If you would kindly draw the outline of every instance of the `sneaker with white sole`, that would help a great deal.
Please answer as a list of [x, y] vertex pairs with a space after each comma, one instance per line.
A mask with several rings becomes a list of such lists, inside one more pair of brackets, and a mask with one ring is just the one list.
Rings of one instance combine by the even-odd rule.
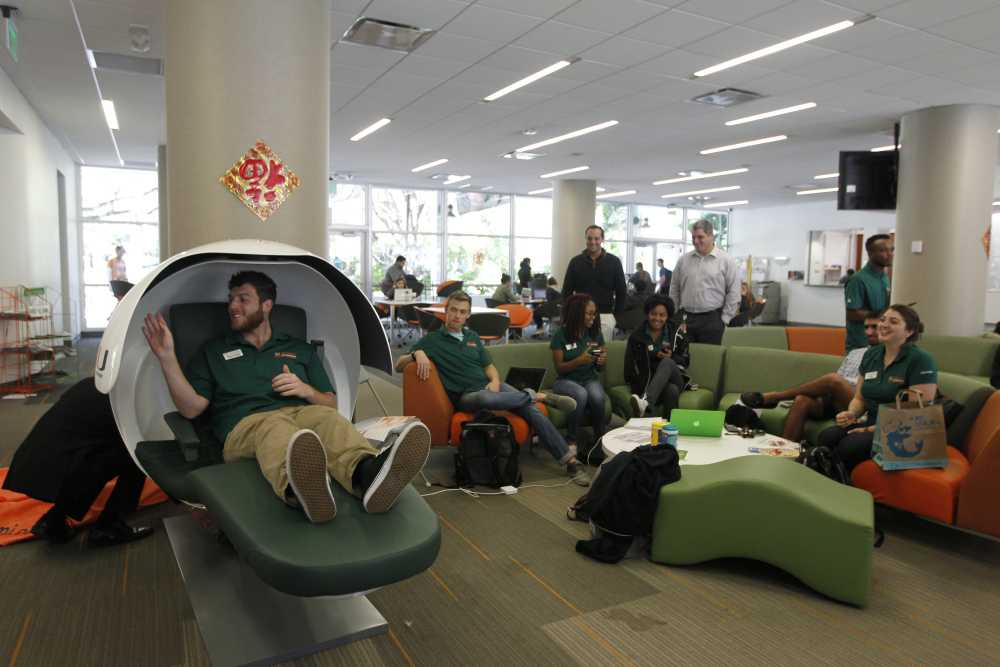
[[634, 417], [643, 417], [648, 406], [648, 401], [636, 394], [631, 394], [630, 398], [630, 402]]
[[374, 474], [369, 474], [369, 480], [363, 479], [361, 485], [364, 490], [363, 503], [365, 510], [370, 513], [382, 513], [388, 511], [396, 502], [401, 494], [422, 469], [428, 457], [431, 443], [431, 436], [428, 429], [422, 422], [416, 421], [408, 424], [397, 434], [393, 443], [382, 450], [380, 454], [369, 463]]
[[550, 392], [546, 392], [542, 394], [541, 402], [549, 406], [554, 407], [562, 411], [571, 412], [576, 409], [577, 403], [575, 399], [569, 396]]
[[336, 506], [327, 469], [327, 457], [319, 436], [312, 430], [302, 429], [292, 435], [286, 453], [286, 468], [290, 487], [301, 508], [311, 523], [324, 523], [336, 518]]
[[590, 476], [582, 470], [580, 464], [576, 463], [571, 463], [566, 466], [567, 474], [571, 477], [573, 482], [580, 486], [585, 487], [589, 486], [591, 482]]

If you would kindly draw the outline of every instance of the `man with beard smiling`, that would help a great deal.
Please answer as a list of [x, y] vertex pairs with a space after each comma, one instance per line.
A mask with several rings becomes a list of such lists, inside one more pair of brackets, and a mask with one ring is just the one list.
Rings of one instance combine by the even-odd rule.
[[381, 451], [372, 446], [336, 408], [336, 398], [320, 357], [310, 343], [271, 329], [270, 317], [276, 298], [276, 286], [269, 276], [256, 271], [240, 271], [229, 280], [229, 314], [232, 331], [228, 336], [207, 342], [183, 371], [178, 362], [171, 333], [162, 314], [148, 314], [142, 330], [163, 371], [172, 399], [182, 415], [192, 420], [208, 409], [214, 434], [222, 443], [225, 462], [255, 457], [262, 473], [282, 501], [302, 509], [310, 521], [321, 524], [336, 517], [336, 507], [330, 484], [330, 476], [362, 501], [368, 513], [387, 512], [422, 467], [429, 453], [430, 432], [419, 420], [405, 425]]

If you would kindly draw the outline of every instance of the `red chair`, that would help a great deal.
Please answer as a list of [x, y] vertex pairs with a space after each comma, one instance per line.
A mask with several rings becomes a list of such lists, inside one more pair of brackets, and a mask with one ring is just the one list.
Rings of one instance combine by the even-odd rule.
[[499, 309], [507, 311], [509, 315], [508, 330], [517, 330], [523, 332], [523, 330], [533, 322], [533, 313], [531, 309], [525, 306], [518, 304], [503, 304], [498, 306]]

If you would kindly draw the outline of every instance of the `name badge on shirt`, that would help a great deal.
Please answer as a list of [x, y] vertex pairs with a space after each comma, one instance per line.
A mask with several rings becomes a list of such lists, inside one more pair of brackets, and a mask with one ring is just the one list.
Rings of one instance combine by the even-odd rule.
[[651, 344], [647, 346], [647, 350], [650, 352], [652, 352], [654, 350], [655, 346]]
[[243, 352], [240, 348], [226, 352], [224, 352], [223, 355], [224, 360], [230, 360], [241, 357], [243, 356]]
[[576, 349], [577, 347], [577, 343], [573, 342], [575, 343], [567, 343], [565, 347], [566, 351], [570, 351]]
[[889, 383], [901, 385], [905, 383], [905, 379], [901, 377], [889, 377], [887, 379]]
[[280, 358], [297, 359], [297, 354], [290, 352], [275, 352], [275, 358]]
[[477, 344], [473, 341], [467, 343], [467, 347], [476, 348], [477, 346]]
[[878, 371], [871, 371], [864, 374], [864, 378], [865, 380], [869, 380], [876, 379], [878, 375]]

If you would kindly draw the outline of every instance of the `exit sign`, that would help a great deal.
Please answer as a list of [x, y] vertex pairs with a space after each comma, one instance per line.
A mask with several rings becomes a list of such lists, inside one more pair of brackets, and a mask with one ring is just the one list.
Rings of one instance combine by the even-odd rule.
[[12, 18], [8, 17], [5, 19], [6, 27], [6, 46], [14, 62], [18, 62], [18, 34], [16, 26]]

